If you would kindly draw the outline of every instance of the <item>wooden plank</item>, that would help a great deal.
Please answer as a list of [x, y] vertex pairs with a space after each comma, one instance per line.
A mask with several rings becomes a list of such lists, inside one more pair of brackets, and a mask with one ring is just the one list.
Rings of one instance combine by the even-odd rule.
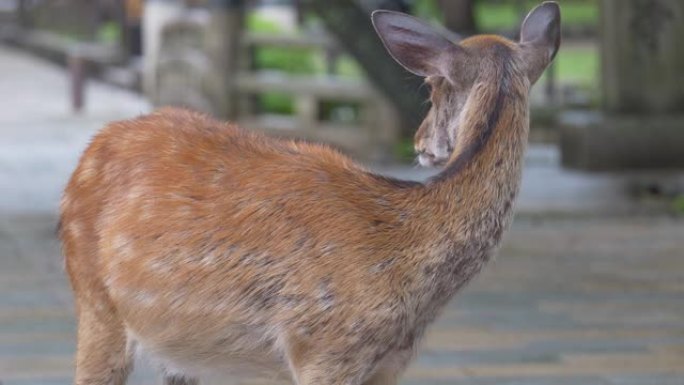
[[268, 33], [246, 33], [241, 40], [244, 47], [257, 46], [276, 46], [280, 48], [297, 49], [323, 49], [330, 48], [336, 45], [334, 41], [324, 34], [316, 35], [276, 35]]
[[91, 61], [102, 63], [118, 62], [122, 58], [122, 53], [118, 46], [112, 45], [82, 42], [77, 42], [52, 32], [35, 30], [37, 31], [26, 31], [20, 35], [20, 43], [30, 47], [54, 53], [81, 57]]
[[[300, 121], [297, 117], [288, 115], [266, 114], [240, 119], [238, 122], [241, 127], [250, 128], [277, 133], [296, 135], [300, 137], [305, 134], [301, 129], [300, 125]], [[333, 131], [347, 131], [358, 132], [361, 128], [356, 125], [343, 124], [326, 122], [318, 122], [314, 131], [318, 132]], [[367, 138], [363, 138], [365, 141]]]
[[279, 73], [261, 71], [254, 73], [243, 73], [237, 75], [235, 84], [238, 90], [247, 93], [256, 93], [277, 92], [298, 95], [312, 95], [321, 98], [344, 101], [362, 101], [374, 99], [378, 97], [371, 86], [365, 82], [332, 76], [323, 76], [319, 77], [292, 75], [287, 75]]
[[298, 119], [295, 117], [287, 115], [265, 114], [262, 115], [239, 119], [238, 123], [241, 127], [266, 131], [285, 132], [289, 131], [295, 133], [300, 128]]
[[286, 138], [297, 138], [316, 142], [325, 143], [340, 149], [345, 153], [372, 161], [382, 161], [386, 159], [390, 151], [389, 144], [378, 140], [376, 133], [361, 126], [326, 122], [318, 122], [312, 130], [303, 129], [301, 122], [295, 117], [271, 115], [261, 115], [240, 120], [238, 124], [244, 128], [258, 130], [268, 134]]

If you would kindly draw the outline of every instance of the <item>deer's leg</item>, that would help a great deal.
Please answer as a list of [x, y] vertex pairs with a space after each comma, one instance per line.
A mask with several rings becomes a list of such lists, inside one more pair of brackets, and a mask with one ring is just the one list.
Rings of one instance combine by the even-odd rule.
[[367, 380], [362, 385], [396, 385], [398, 381], [400, 370], [396, 370], [393, 368], [380, 368]]
[[199, 383], [198, 379], [188, 375], [178, 372], [173, 372], [168, 370], [166, 366], [162, 366], [161, 370], [163, 375], [163, 385], [198, 385]]
[[310, 351], [303, 345], [290, 340], [286, 355], [293, 380], [296, 385], [337, 385], [350, 384], [349, 377], [346, 373], [348, 365], [340, 366], [326, 360]]
[[77, 347], [75, 385], [124, 385], [129, 374], [132, 369], [132, 349], [128, 347], [126, 332], [123, 324], [117, 316], [111, 305], [104, 301], [98, 305], [82, 304], [79, 308], [78, 340]]
[[291, 367], [293, 377], [297, 385], [395, 385], [396, 379], [396, 375], [388, 371], [379, 371], [367, 379], [364, 379], [363, 373], [369, 371], [368, 362], [371, 360], [355, 360], [353, 356], [348, 357], [342, 356], [318, 356], [312, 355], [298, 362], [292, 362]]
[[363, 382], [363, 385], [396, 385], [400, 375], [405, 369], [413, 356], [414, 351], [412, 345], [411, 347], [389, 353], [382, 363], [368, 379]]
[[331, 366], [317, 367], [311, 367], [303, 369], [296, 377], [296, 385], [348, 385], [352, 384], [365, 385], [397, 385], [399, 371], [387, 370], [380, 370], [364, 381], [359, 381], [359, 377], [355, 374], [350, 373], [347, 368], [341, 368], [335, 364]]
[[175, 374], [174, 375], [170, 374], [164, 374], [164, 385], [198, 385], [199, 383], [198, 379]]

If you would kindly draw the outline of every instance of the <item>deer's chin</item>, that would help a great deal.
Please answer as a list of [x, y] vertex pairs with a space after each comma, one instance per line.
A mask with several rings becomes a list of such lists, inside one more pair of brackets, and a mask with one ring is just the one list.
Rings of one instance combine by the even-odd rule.
[[424, 153], [417, 156], [418, 163], [423, 167], [430, 168], [439, 168], [445, 166], [448, 160], [448, 157], [440, 157], [429, 154]]

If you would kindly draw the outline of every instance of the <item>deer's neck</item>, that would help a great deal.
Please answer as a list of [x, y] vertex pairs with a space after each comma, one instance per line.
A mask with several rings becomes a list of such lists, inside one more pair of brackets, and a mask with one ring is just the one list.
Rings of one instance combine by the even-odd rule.
[[518, 71], [513, 61], [508, 61], [505, 65], [491, 68], [491, 73], [484, 72], [472, 91], [463, 111], [457, 147], [445, 170], [427, 184], [426, 188], [430, 190], [430, 200], [435, 203], [433, 217], [438, 221], [431, 227], [441, 229], [435, 233], [439, 247], [431, 262], [441, 272], [442, 289], [444, 293], [452, 293], [477, 272], [488, 259], [500, 240], [503, 232], [510, 222], [513, 203], [518, 193], [529, 126], [527, 97], [530, 84]]
[[512, 202], [516, 196], [520, 182], [522, 165], [529, 127], [527, 95], [530, 85], [520, 73], [508, 50], [502, 47], [499, 53], [502, 65], [493, 66], [484, 71], [474, 86], [464, 108], [456, 149], [444, 171], [427, 184], [433, 191], [435, 200], [447, 205], [447, 211], [453, 211], [453, 216], [462, 218], [464, 213], [470, 213], [474, 221], [477, 213], [488, 213], [494, 210], [501, 216], [505, 216], [510, 210]]

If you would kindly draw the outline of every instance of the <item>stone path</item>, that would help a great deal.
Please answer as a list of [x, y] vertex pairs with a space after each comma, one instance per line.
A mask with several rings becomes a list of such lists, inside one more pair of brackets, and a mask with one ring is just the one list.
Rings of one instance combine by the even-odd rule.
[[55, 212], [61, 191], [90, 137], [108, 121], [134, 117], [148, 111], [150, 107], [143, 99], [134, 94], [95, 82], [89, 82], [86, 89], [87, 103], [85, 111], [79, 115], [71, 114], [68, 93], [68, 77], [62, 69], [0, 44], [0, 96], [3, 104], [0, 116], [0, 189], [3, 197], [0, 201], [0, 212], [22, 213], [27, 212]]
[[[498, 259], [444, 313], [429, 334], [417, 360], [403, 379], [402, 384], [525, 385], [591, 384], [596, 385], [683, 385], [684, 377], [684, 220], [655, 217], [629, 217], [624, 214], [642, 210], [625, 192], [634, 179], [628, 175], [589, 175], [559, 170], [556, 152], [553, 148], [533, 146], [528, 157], [520, 205], [522, 215], [517, 218]], [[0, 45], [0, 95], [4, 103], [0, 121], [0, 363], [0, 382], [4, 385], [63, 385], [71, 383], [75, 325], [71, 297], [62, 269], [62, 260], [54, 233], [59, 193], [89, 137], [107, 121], [131, 117], [150, 110], [145, 101], [137, 96], [95, 82], [88, 87], [88, 108], [80, 117], [69, 114], [65, 74], [62, 70]], [[139, 362], [131, 384], [142, 385], [159, 383], [149, 363]], [[403, 166], [380, 167], [380, 171], [417, 180], [430, 173]], [[225, 378], [207, 380], [208, 385], [233, 383]]]

